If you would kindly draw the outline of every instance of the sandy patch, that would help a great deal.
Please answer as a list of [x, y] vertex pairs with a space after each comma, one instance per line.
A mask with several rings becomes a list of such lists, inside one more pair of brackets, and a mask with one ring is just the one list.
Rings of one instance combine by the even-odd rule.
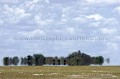
[[35, 76], [41, 76], [45, 74], [43, 74], [32, 74]]
[[105, 72], [103, 71], [91, 71], [94, 72]]
[[101, 78], [91, 78], [94, 79], [103, 79]]
[[112, 75], [113, 79], [114, 78], [118, 76]]
[[0, 71], [5, 71], [1, 69]]
[[113, 78], [118, 77], [112, 74], [101, 74], [101, 76], [108, 77], [115, 77]]
[[75, 74], [71, 75], [67, 75], [70, 77], [75, 78], [82, 78], [84, 77], [80, 75], [76, 75]]
[[73, 77], [79, 77], [81, 75], [70, 75]]
[[49, 73], [51, 74], [47, 74], [50, 75], [61, 75], [58, 73]]
[[54, 75], [58, 74], [60, 73], [51, 73], [49, 74]]

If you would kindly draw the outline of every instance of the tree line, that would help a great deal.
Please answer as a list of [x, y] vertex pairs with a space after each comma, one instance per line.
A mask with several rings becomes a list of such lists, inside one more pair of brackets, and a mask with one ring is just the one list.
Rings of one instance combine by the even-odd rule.
[[20, 57], [20, 59], [18, 56], [12, 57], [4, 57], [3, 59], [3, 63], [5, 66], [9, 66], [13, 65], [17, 66], [18, 65], [31, 66], [35, 66], [50, 65], [67, 65], [71, 66], [80, 65], [89, 65], [93, 64], [98, 65], [102, 65], [104, 62], [104, 58], [101, 56], [91, 57], [91, 56], [84, 53], [83, 54], [80, 50], [76, 52], [74, 52], [70, 54], [66, 57], [56, 57], [58, 56], [52, 57], [46, 57], [42, 54], [37, 54], [29, 55], [24, 57]]

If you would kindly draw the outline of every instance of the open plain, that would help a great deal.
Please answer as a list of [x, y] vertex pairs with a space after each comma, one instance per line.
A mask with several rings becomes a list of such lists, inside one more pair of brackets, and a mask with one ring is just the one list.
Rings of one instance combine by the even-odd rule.
[[1, 65], [0, 70], [0, 79], [120, 79], [120, 66], [4, 66], [2, 67]]

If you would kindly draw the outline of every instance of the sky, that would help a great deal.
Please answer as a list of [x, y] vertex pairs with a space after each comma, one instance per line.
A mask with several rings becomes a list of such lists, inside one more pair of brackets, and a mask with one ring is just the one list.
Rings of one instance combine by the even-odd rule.
[[[22, 56], [32, 55], [36, 53], [40, 53], [44, 55], [45, 56], [66, 56], [72, 52], [80, 50], [85, 53], [92, 56], [97, 56], [101, 55], [102, 56], [106, 59], [106, 58], [110, 58], [110, 64], [108, 65], [120, 65], [120, 33], [120, 0], [0, 0], [0, 62], [1, 60], [0, 65], [2, 65], [2, 58], [8, 56], [10, 57], [17, 56], [21, 57]], [[30, 40], [27, 40], [15, 39], [20, 37], [22, 38], [25, 37], [29, 38], [40, 37], [51, 37], [55, 38], [56, 36], [59, 37], [64, 37], [65, 39], [59, 40], [49, 40], [51, 39], [38, 40], [34, 39]], [[72, 38], [77, 37], [84, 37], [91, 38], [89, 37], [97, 38], [105, 38], [103, 39], [96, 39], [90, 40], [86, 39], [68, 40], [70, 39], [64, 40], [70, 37]]]

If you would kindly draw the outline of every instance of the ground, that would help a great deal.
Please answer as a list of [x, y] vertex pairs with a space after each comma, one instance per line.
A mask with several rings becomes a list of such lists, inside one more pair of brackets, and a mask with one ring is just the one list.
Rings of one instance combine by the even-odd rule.
[[17, 66], [19, 67], [10, 66], [6, 67], [8, 66], [4, 67], [0, 67], [0, 79], [120, 79], [120, 66], [113, 66], [115, 67], [111, 66], [112, 67], [106, 66], [60, 66], [62, 67], [58, 66], [30, 66], [32, 67], [28, 66]]

